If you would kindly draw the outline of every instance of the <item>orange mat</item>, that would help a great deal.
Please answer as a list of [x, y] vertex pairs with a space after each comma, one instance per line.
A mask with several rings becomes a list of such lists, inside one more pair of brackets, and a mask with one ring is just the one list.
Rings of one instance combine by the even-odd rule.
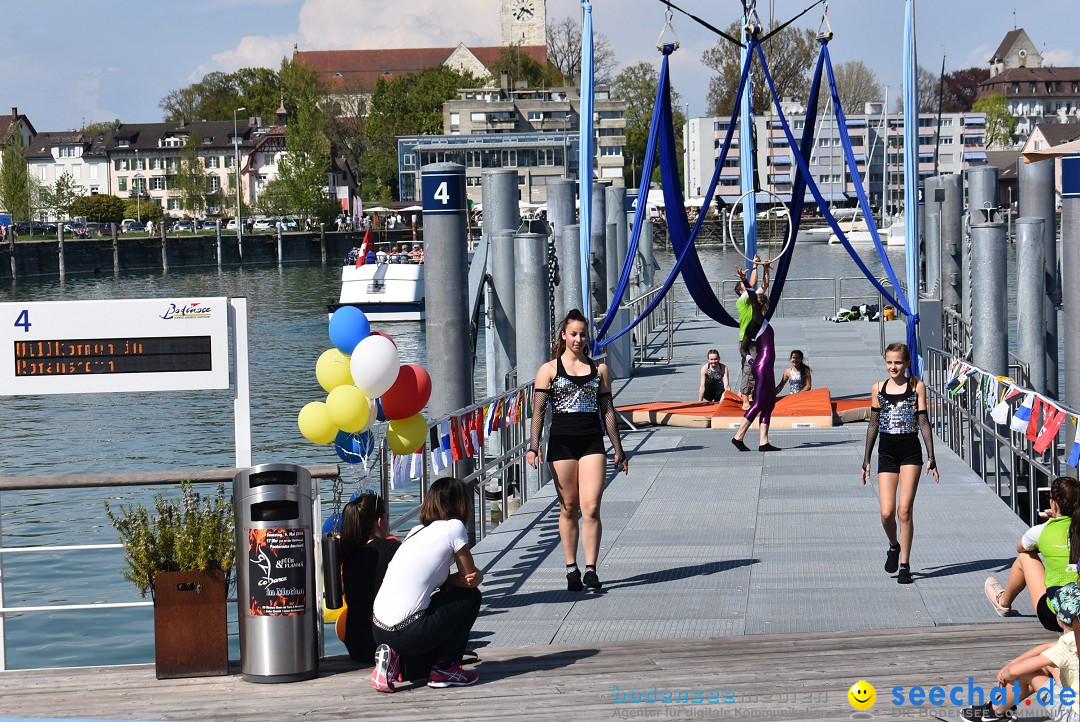
[[[619, 407], [619, 411], [629, 416], [634, 424], [664, 425], [691, 428], [738, 428], [744, 413], [738, 396], [728, 391], [721, 402], [657, 402]], [[861, 414], [864, 419], [870, 402], [869, 398], [832, 401], [827, 387], [780, 397], [773, 412], [770, 427], [777, 429], [833, 427], [835, 414], [844, 420], [857, 420], [848, 416]]]

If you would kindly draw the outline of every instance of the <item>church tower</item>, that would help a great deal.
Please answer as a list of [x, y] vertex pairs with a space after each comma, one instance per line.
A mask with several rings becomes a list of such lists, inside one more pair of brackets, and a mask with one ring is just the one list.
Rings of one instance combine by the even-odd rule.
[[546, 0], [501, 0], [502, 38], [501, 45], [505, 45], [546, 46]]

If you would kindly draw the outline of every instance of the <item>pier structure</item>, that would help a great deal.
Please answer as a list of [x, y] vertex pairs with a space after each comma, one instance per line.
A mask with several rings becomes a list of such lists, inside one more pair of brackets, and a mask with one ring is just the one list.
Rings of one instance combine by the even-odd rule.
[[[889, 689], [992, 683], [1001, 664], [1039, 642], [1050, 641], [1022, 596], [1015, 617], [998, 618], [982, 594], [982, 581], [991, 573], [1003, 578], [1025, 525], [965, 463], [941, 443], [935, 450], [943, 481], [922, 480], [915, 510], [917, 531], [912, 556], [915, 584], [902, 587], [881, 568], [887, 543], [879, 523], [876, 478], [864, 486], [858, 479], [866, 425], [856, 424], [772, 432], [780, 453], [737, 452], [725, 430], [657, 427], [623, 433], [631, 472], [609, 477], [602, 507], [604, 534], [598, 570], [605, 588], [598, 592], [567, 592], [557, 526], [559, 509], [551, 483], [531, 491], [527, 503], [474, 546], [473, 555], [485, 572], [484, 605], [469, 644], [480, 656], [481, 684], [452, 692], [405, 685], [395, 695], [381, 695], [367, 686], [368, 671], [342, 658], [327, 661], [318, 680], [287, 685], [249, 685], [237, 677], [156, 681], [151, 665], [7, 672], [0, 715], [158, 718], [166, 708], [171, 719], [262, 720], [268, 703], [288, 718], [460, 719], [462, 704], [474, 719], [500, 719], [523, 710], [522, 698], [548, 716], [607, 717], [629, 708], [620, 693], [656, 689], [717, 690], [729, 715], [832, 720], [851, 716], [847, 689], [861, 678], [878, 687], [877, 713], [892, 711]], [[878, 326], [787, 317], [775, 321], [778, 349], [801, 348], [814, 369], [814, 385], [829, 387], [834, 398], [865, 396], [884, 374]], [[674, 358], [666, 365], [643, 366], [615, 382], [616, 405], [693, 398], [707, 348], [715, 346], [729, 365], [737, 357], [731, 332], [690, 312], [674, 328]], [[886, 323], [886, 340], [903, 339], [903, 323]], [[686, 716], [704, 706], [685, 704], [669, 707]], [[910, 714], [926, 708], [904, 704]]]

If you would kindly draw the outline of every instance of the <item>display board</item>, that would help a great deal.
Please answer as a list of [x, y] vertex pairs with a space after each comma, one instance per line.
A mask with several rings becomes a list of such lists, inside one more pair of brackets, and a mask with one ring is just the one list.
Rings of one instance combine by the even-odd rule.
[[92, 301], [0, 303], [0, 395], [20, 395], [220, 389], [229, 388], [229, 299], [217, 297], [205, 299], [147, 299]]

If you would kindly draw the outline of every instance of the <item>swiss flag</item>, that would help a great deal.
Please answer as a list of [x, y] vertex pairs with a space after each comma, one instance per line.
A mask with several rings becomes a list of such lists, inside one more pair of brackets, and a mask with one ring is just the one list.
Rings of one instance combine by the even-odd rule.
[[367, 228], [365, 233], [355, 267], [358, 268], [364, 265], [366, 256], [367, 253], [373, 249], [371, 234], [371, 229]]

